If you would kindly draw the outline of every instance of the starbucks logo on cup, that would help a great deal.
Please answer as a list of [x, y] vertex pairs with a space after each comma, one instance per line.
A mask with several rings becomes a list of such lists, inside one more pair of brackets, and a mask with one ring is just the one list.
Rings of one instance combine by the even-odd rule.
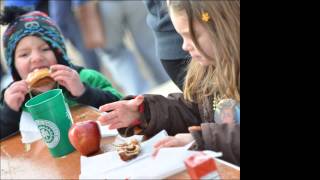
[[56, 125], [50, 121], [44, 120], [37, 120], [36, 122], [40, 131], [42, 138], [46, 143], [49, 148], [53, 148], [57, 146], [60, 140], [60, 131]]

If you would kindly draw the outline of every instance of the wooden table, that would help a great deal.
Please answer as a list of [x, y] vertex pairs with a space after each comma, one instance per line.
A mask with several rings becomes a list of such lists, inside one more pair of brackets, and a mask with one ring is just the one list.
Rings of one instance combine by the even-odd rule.
[[[16, 135], [16, 136], [0, 142], [1, 150], [0, 161], [1, 159], [1, 179], [73, 179], [78, 179], [80, 174], [80, 154], [76, 151], [62, 158], [53, 158], [50, 154], [48, 149], [44, 143], [40, 140], [30, 144], [28, 149], [24, 144], [21, 143], [21, 135]], [[90, 119], [96, 119], [98, 115], [93, 108], [82, 106], [72, 107], [71, 110], [72, 116], [75, 121], [82, 121]], [[240, 170], [224, 163], [224, 161], [216, 161], [218, 167], [218, 171], [222, 179], [240, 179]], [[169, 179], [190, 179], [189, 175], [185, 171], [168, 178]], [[103, 139], [103, 143], [111, 143], [113, 139]]]

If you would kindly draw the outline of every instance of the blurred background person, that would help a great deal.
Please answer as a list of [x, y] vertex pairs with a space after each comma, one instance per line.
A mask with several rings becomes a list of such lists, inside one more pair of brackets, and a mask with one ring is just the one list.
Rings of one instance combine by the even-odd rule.
[[147, 11], [142, 1], [99, 1], [100, 5], [99, 6], [104, 26], [107, 41], [105, 47], [101, 49], [102, 53], [106, 54], [106, 64], [115, 81], [121, 86], [126, 94], [140, 94], [150, 90], [152, 81], [145, 79], [136, 56], [127, 46], [124, 41], [125, 33], [128, 32], [132, 35], [133, 43], [144, 61], [143, 61], [150, 73], [156, 85], [161, 84], [169, 80], [169, 78], [163, 68], [155, 53], [155, 41], [151, 31], [146, 24], [146, 19]]
[[145, 5], [148, 11], [147, 19], [147, 23], [152, 30], [156, 41], [156, 47], [157, 55], [167, 73], [175, 84], [182, 90], [186, 73], [186, 69], [189, 63], [190, 59], [190, 55], [185, 51], [182, 48], [183, 41], [181, 36], [177, 33], [172, 23], [166, 7], [166, 1], [152, 0], [144, 0]]
[[71, 42], [71, 43], [77, 50], [81, 55], [86, 67], [94, 70], [101, 71], [100, 60], [94, 49], [90, 49], [86, 48], [81, 31], [73, 10], [79, 6], [83, 5], [88, 2], [86, 0], [49, 0], [49, 15], [57, 24], [60, 28], [65, 38]]

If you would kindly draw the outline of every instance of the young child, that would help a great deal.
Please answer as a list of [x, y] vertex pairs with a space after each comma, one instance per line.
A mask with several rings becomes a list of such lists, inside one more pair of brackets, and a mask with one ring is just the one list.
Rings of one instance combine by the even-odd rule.
[[51, 72], [51, 77], [56, 83], [46, 85], [42, 87], [36, 88], [31, 91], [31, 95], [35, 95], [58, 87], [62, 89], [68, 105], [83, 104], [98, 107], [106, 103], [113, 102], [119, 100], [122, 96], [118, 91], [114, 89], [106, 78], [98, 72], [80, 67], [72, 65], [67, 54], [63, 38], [58, 27], [54, 23], [44, 12], [34, 11], [28, 13], [22, 9], [15, 7], [4, 8], [4, 12], [0, 19], [1, 25], [9, 24], [4, 34], [3, 41], [5, 57], [14, 81], [5, 89], [1, 92], [0, 117], [0, 123], [1, 127], [0, 136], [1, 139], [18, 132], [20, 119], [22, 111], [26, 111], [24, 104], [29, 98], [29, 91], [26, 79], [29, 73], [36, 69], [45, 68], [50, 68]]
[[232, 99], [240, 104], [240, 3], [238, 0], [230, 1], [199, 1], [185, 0], [181, 1], [167, 0], [169, 11], [174, 27], [184, 40], [182, 48], [190, 53], [192, 60], [189, 65], [185, 82], [183, 94], [172, 94], [167, 98], [157, 95], [150, 95], [138, 96], [130, 100], [115, 102], [100, 107], [100, 111], [111, 111], [106, 115], [100, 116], [99, 119], [103, 124], [110, 124], [110, 128], [119, 128], [120, 133], [124, 128], [128, 134], [132, 128], [138, 126], [143, 129], [142, 133], [148, 136], [154, 135], [163, 129], [167, 131], [169, 135], [176, 135], [164, 139], [155, 144], [156, 151], [162, 147], [167, 147], [182, 146], [195, 140], [197, 150], [203, 150], [205, 149], [223, 152], [223, 159], [235, 164], [240, 165], [240, 121], [232, 121], [229, 123], [217, 122], [214, 118], [215, 111], [220, 101], [224, 99]]

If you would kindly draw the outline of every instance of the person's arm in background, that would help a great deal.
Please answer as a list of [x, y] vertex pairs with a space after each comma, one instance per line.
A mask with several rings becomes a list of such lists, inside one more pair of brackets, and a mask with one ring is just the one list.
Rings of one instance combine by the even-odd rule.
[[189, 61], [189, 57], [190, 57], [188, 53], [182, 50], [183, 41], [180, 35], [176, 31], [172, 23], [169, 15], [166, 9], [166, 1], [152, 0], [144, 0], [145, 4], [148, 10], [147, 23], [152, 30], [153, 30], [156, 41], [156, 48], [157, 54], [160, 59], [163, 66], [170, 77], [177, 86], [182, 90], [185, 76], [186, 74], [186, 69]]

